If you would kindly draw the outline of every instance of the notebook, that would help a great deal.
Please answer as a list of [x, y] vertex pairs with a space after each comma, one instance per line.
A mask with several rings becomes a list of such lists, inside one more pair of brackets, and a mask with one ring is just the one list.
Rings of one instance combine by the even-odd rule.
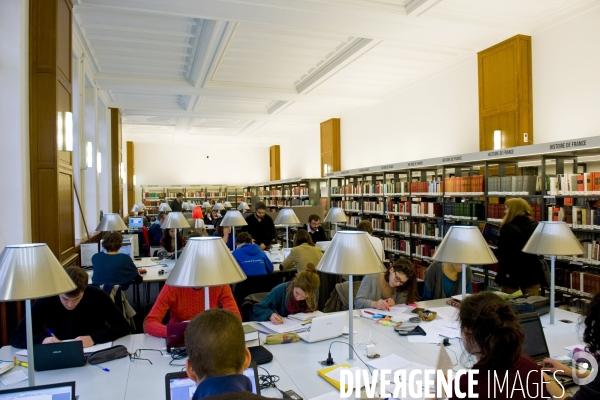
[[34, 367], [35, 371], [42, 371], [67, 368], [78, 367], [85, 365], [87, 357], [84, 354], [82, 341], [76, 341], [35, 345], [34, 346], [34, 357], [35, 363]]
[[[166, 374], [165, 378], [166, 400], [189, 400], [193, 395], [196, 389], [196, 383], [188, 377], [185, 371], [180, 371], [178, 372], [170, 373]], [[260, 395], [260, 389], [257, 366], [253, 361], [247, 370], [242, 373], [249, 378], [252, 384], [252, 393]]]
[[313, 318], [309, 331], [297, 333], [303, 341], [310, 343], [321, 341], [337, 337], [343, 335], [344, 324], [346, 317], [346, 313], [342, 312], [343, 313], [333, 313], [325, 316]]
[[185, 339], [184, 335], [189, 321], [178, 323], [171, 323], [167, 324], [166, 347], [168, 352], [176, 348], [185, 348]]
[[38, 399], [44, 399], [48, 398], [53, 399], [72, 400], [76, 400], [75, 391], [75, 382], [64, 382], [52, 384], [4, 390], [0, 390], [0, 400], [13, 400], [25, 398]]

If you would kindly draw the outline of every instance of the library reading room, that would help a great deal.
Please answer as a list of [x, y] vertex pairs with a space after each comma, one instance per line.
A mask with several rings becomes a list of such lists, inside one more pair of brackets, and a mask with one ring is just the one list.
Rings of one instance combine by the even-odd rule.
[[600, 0], [0, 0], [0, 208], [5, 212], [0, 225], [0, 400], [271, 399], [321, 400], [344, 399], [600, 399]]

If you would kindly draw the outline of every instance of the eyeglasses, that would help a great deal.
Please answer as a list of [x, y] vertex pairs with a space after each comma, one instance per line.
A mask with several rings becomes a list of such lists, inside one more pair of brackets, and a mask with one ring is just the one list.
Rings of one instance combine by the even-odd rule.
[[132, 353], [129, 353], [129, 358], [131, 362], [132, 362], [136, 360], [142, 360], [147, 361], [151, 364], [153, 364], [149, 359], [145, 358], [141, 358], [141, 351], [156, 351], [163, 355], [162, 351], [161, 351], [157, 349], [138, 349]]
[[408, 279], [407, 279], [403, 281], [399, 278], [397, 274], [394, 274], [393, 277], [394, 281], [400, 284], [401, 285], [406, 284], [408, 281]]

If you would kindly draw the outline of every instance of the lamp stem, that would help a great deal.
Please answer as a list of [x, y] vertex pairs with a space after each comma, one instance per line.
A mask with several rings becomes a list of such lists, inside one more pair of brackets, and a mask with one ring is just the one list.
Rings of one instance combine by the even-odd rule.
[[550, 324], [552, 325], [554, 324], [554, 320], [555, 298], [555, 255], [550, 255], [551, 261], [551, 275], [550, 280], [551, 278], [550, 297]]
[[207, 285], [204, 289], [205, 295], [205, 311], [209, 310], [210, 308], [210, 301], [209, 292], [209, 288]]
[[334, 222], [335, 228], [334, 234], [332, 235], [331, 236], [331, 240], [333, 240], [333, 236], [337, 233], [338, 227], [338, 223], [336, 222]]
[[286, 248], [289, 248], [289, 225], [286, 225]]
[[466, 296], [466, 264], [462, 264], [462, 300], [464, 300]]
[[174, 234], [175, 242], [175, 259], [177, 263], [177, 232], [178, 234], [177, 230], [179, 229], [175, 228], [175, 236]]
[[235, 230], [235, 226], [232, 226], [232, 231], [233, 239], [232, 241], [234, 250], [236, 247], [236, 241]]
[[[348, 324], [349, 328], [349, 342], [350, 346], [354, 346], [353, 337], [353, 276], [354, 275], [350, 274], [348, 279], [349, 285], [349, 320]], [[353, 355], [353, 351], [352, 347], [349, 347], [349, 356], [348, 361], [354, 361]]]
[[26, 316], [26, 335], [28, 358], [27, 360], [28, 364], [28, 382], [30, 387], [35, 386], [34, 358], [33, 338], [32, 327], [32, 321], [31, 302], [30, 298], [25, 301], [26, 308], [25, 312]]

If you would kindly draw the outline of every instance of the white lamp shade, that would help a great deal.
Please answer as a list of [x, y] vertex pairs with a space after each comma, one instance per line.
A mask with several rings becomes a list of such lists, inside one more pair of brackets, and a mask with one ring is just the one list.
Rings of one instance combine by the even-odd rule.
[[189, 239], [183, 251], [166, 282], [168, 285], [182, 287], [193, 287], [197, 288], [211, 286], [217, 286], [235, 283], [245, 280], [246, 276], [226, 246], [224, 241], [219, 237], [194, 237]]
[[316, 268], [324, 273], [340, 275], [344, 274], [359, 275], [371, 274], [385, 272], [385, 268], [381, 260], [377, 254], [366, 232], [358, 231], [341, 231], [336, 234], [318, 264]]
[[436, 261], [460, 264], [492, 264], [497, 262], [496, 258], [489, 247], [478, 228], [474, 226], [451, 226], [432, 258]]
[[225, 209], [226, 208], [227, 209], [232, 208], [232, 206], [230, 202], [229, 201], [225, 201], [223, 205]]
[[250, 208], [246, 202], [241, 202], [238, 206], [238, 210], [242, 211], [247, 210], [251, 209]]
[[211, 208], [211, 206], [209, 202], [208, 201], [204, 201], [202, 205], [202, 208], [206, 209]]
[[170, 212], [167, 216], [165, 220], [161, 225], [161, 229], [182, 228], [190, 228], [190, 225], [187, 220], [184, 216], [182, 212]]
[[193, 211], [196, 206], [195, 204], [190, 202], [190, 204], [189, 202], [186, 208], [186, 211]]
[[77, 288], [54, 255], [45, 243], [29, 244], [6, 246], [0, 255], [0, 301], [11, 301], [24, 300], [45, 297], [71, 292]]
[[195, 219], [195, 229], [205, 229], [206, 226], [203, 220], [204, 219]]
[[219, 211], [223, 209], [224, 208], [222, 203], [216, 203], [212, 208], [212, 210], [215, 210]]
[[282, 208], [279, 212], [274, 222], [275, 225], [289, 225], [300, 224], [300, 222], [292, 208]]
[[326, 219], [325, 217], [324, 222], [337, 223], [346, 223], [347, 221], [347, 217], [342, 208], [338, 207], [332, 207], [327, 214]]
[[235, 227], [240, 226], [244, 226], [248, 225], [246, 221], [243, 216], [239, 210], [229, 210], [221, 220], [220, 226], [231, 226]]
[[135, 212], [135, 213], [139, 212], [143, 212], [145, 209], [145, 207], [141, 204], [134, 204], [131, 210], [131, 212]]
[[120, 215], [116, 213], [105, 213], [99, 225], [97, 226], [96, 231], [104, 232], [105, 231], [120, 231], [128, 229]]
[[173, 211], [167, 203], [161, 203], [158, 210], [160, 212], [168, 212]]
[[541, 221], [522, 250], [522, 252], [541, 255], [578, 255], [584, 253], [583, 248], [569, 227], [568, 227], [565, 222]]

